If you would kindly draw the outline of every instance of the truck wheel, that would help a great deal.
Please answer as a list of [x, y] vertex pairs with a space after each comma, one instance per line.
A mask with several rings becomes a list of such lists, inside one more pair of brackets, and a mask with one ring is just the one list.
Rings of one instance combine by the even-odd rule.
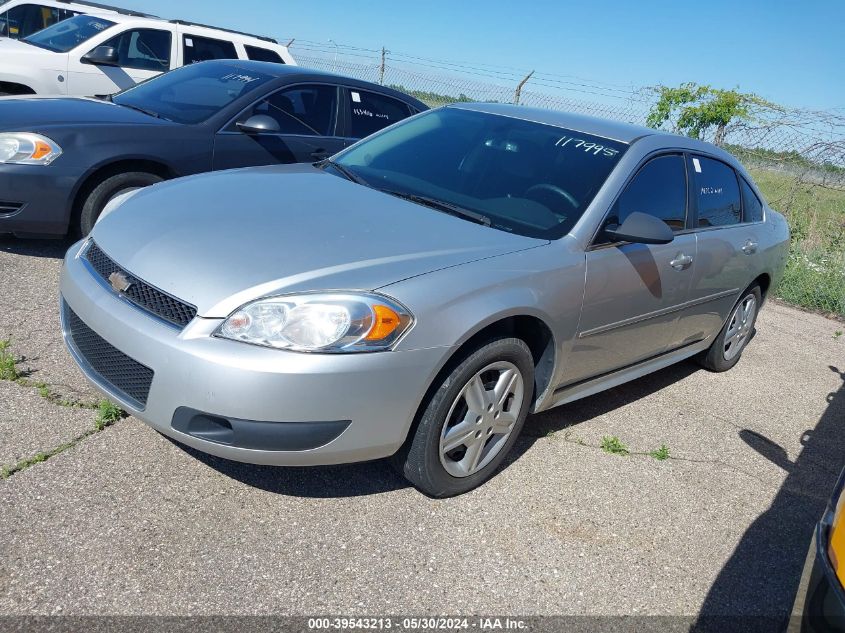
[[146, 172], [128, 172], [112, 176], [102, 181], [89, 193], [82, 206], [80, 215], [78, 228], [81, 235], [85, 236], [89, 234], [106, 205], [115, 197], [131, 190], [148, 186], [163, 181], [162, 177]]
[[435, 390], [422, 406], [416, 430], [403, 447], [392, 459], [399, 472], [421, 491], [433, 497], [449, 497], [477, 488], [494, 474], [516, 441], [529, 411], [534, 389], [534, 362], [528, 346], [518, 338], [499, 338], [482, 345], [452, 370], [439, 378]]

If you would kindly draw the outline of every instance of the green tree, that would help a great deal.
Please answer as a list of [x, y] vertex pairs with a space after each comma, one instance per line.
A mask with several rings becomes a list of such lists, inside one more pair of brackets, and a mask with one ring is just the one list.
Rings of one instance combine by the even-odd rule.
[[659, 86], [654, 89], [659, 98], [652, 108], [646, 122], [649, 127], [658, 128], [668, 122], [672, 123], [673, 131], [685, 134], [695, 138], [699, 138], [715, 127], [714, 143], [720, 147], [724, 144], [727, 128], [730, 123], [737, 120], [751, 120], [760, 109], [778, 109], [776, 106], [753, 94], [714, 88], [710, 86], [688, 82], [676, 87]]

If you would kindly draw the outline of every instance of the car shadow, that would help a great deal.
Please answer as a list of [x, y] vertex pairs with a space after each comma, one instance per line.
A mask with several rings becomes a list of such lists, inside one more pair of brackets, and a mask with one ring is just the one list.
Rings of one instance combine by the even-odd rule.
[[13, 236], [5, 235], [0, 234], [0, 252], [27, 256], [32, 257], [39, 257], [53, 259], [63, 259], [67, 251], [74, 242], [74, 240], [69, 238], [51, 239], [31, 239], [17, 238]]
[[182, 444], [170, 438], [166, 438], [194, 458], [224, 475], [251, 487], [275, 494], [308, 498], [338, 498], [364, 496], [394, 491], [410, 487], [409, 483], [395, 472], [385, 460], [333, 466], [293, 467], [266, 466], [241, 463], [209, 455]]
[[752, 449], [786, 471], [787, 475], [769, 508], [751, 524], [710, 588], [698, 615], [693, 631], [782, 631], [786, 628], [815, 526], [824, 511], [845, 461], [845, 368], [829, 366], [844, 381], [841, 386], [827, 396], [827, 407], [814, 428], [804, 431], [800, 440], [802, 447], [799, 455], [792, 462], [783, 448], [764, 436], [746, 429], [740, 430], [739, 435]]

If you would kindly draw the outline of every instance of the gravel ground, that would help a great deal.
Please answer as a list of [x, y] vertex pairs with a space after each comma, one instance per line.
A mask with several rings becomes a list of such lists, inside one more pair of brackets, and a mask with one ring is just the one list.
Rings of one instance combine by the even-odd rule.
[[[812, 532], [845, 460], [845, 337], [835, 335], [844, 325], [770, 302], [759, 317], [757, 334], [735, 370], [717, 376], [687, 362], [590, 398], [532, 417], [507, 467], [482, 488], [458, 498], [435, 502], [411, 489], [382, 462], [329, 468], [293, 469], [247, 466], [213, 458], [176, 445], [131, 417], [75, 443], [71, 448], [0, 481], [0, 614], [311, 614], [458, 613], [784, 616], [789, 612]], [[0, 240], [0, 339], [10, 338], [31, 386], [0, 382], [0, 463], [6, 466], [79, 437], [93, 426], [95, 411], [63, 407], [42, 399], [32, 382], [43, 382], [63, 398], [97, 400], [62, 349], [55, 311], [60, 258], [68, 243]], [[627, 456], [609, 454], [598, 448], [605, 435], [618, 436], [633, 452]], [[660, 462], [647, 454], [665, 444], [671, 458]]]

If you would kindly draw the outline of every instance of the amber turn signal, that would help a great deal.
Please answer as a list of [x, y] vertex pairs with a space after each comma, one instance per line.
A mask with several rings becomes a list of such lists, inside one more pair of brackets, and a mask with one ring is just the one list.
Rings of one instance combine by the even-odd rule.
[[371, 341], [375, 341], [383, 339], [388, 336], [398, 328], [400, 324], [400, 316], [393, 310], [385, 305], [377, 304], [372, 307], [375, 317], [374, 323], [368, 334], [366, 335], [365, 340]]

